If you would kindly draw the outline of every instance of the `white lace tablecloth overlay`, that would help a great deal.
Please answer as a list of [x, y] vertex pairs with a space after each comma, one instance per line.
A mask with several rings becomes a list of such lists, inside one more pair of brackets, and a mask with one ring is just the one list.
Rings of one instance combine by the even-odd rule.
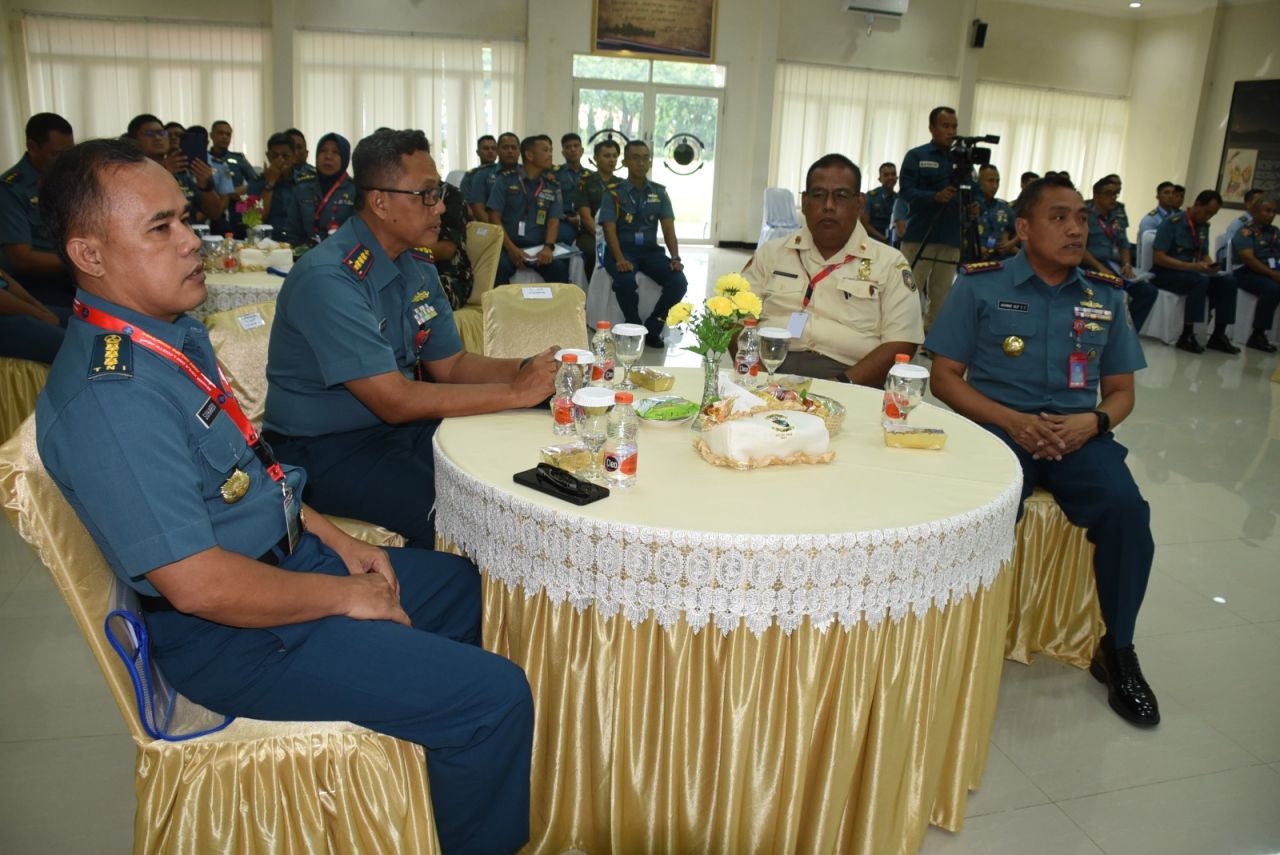
[[[527, 597], [544, 590], [552, 603], [570, 602], [580, 611], [592, 606], [606, 619], [620, 613], [634, 625], [653, 617], [666, 629], [682, 619], [697, 633], [710, 622], [727, 635], [742, 623], [757, 636], [774, 624], [789, 635], [806, 618], [822, 632], [835, 622], [847, 630], [862, 622], [875, 626], [887, 617], [896, 622], [911, 612], [922, 617], [932, 605], [941, 608], [991, 584], [1012, 552], [1021, 478], [1015, 461], [1010, 478], [970, 510], [915, 525], [835, 533], [776, 534], [716, 533], [628, 524], [592, 516], [567, 503], [551, 506], [519, 496], [511, 483], [493, 484], [470, 474], [441, 451], [439, 433], [436, 442], [437, 532], [462, 549], [482, 570], [511, 587], [523, 586]], [[947, 454], [952, 452], [900, 452], [909, 455]], [[691, 468], [690, 477], [706, 474]], [[848, 502], [867, 501], [851, 495]], [[706, 465], [694, 459], [689, 467]]]
[[207, 300], [188, 314], [200, 320], [212, 314], [262, 302], [275, 300], [284, 281], [282, 277], [263, 272], [245, 272], [241, 273], [214, 273], [206, 275]]

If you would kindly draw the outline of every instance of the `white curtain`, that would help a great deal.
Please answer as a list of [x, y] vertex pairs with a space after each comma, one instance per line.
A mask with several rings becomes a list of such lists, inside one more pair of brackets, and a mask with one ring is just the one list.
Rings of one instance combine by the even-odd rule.
[[787, 187], [795, 192], [803, 191], [804, 177], [809, 165], [826, 153], [843, 153], [862, 168], [864, 189], [876, 186], [877, 167], [883, 162], [900, 163], [907, 150], [928, 141], [928, 111], [942, 105], [955, 106], [959, 93], [959, 82], [954, 79], [794, 63], [780, 63], [776, 78], [770, 175], [771, 186]]
[[1090, 195], [1092, 182], [1109, 173], [1124, 175], [1123, 153], [1129, 113], [1128, 99], [1046, 90], [1014, 85], [980, 82], [976, 85], [973, 127], [975, 133], [1000, 135], [1001, 143], [992, 147], [992, 163], [1001, 169], [1001, 197], [1016, 198], [1021, 172], [1067, 171], [1087, 199]]
[[244, 151], [252, 162], [260, 163], [265, 149], [264, 129], [267, 125], [270, 64], [266, 51], [267, 33], [262, 28], [166, 22], [129, 22], [86, 18], [26, 15], [22, 21], [31, 112], [57, 112], [73, 125], [77, 139], [120, 136], [133, 115], [152, 112], [162, 120], [209, 126], [216, 120], [228, 120], [234, 128], [233, 147]]
[[525, 61], [524, 44], [426, 36], [298, 31], [294, 43], [298, 125], [314, 150], [316, 140], [325, 133], [338, 132], [354, 143], [379, 127], [416, 128], [427, 133], [440, 174], [472, 165], [475, 138], [484, 133], [521, 132], [524, 121], [522, 96]]

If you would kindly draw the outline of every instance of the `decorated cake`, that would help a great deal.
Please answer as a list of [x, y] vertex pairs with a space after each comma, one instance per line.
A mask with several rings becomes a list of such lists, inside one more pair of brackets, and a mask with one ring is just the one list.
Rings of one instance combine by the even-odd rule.
[[721, 375], [719, 383], [720, 400], [703, 409], [704, 427], [695, 440], [695, 446], [705, 459], [714, 464], [739, 469], [751, 469], [774, 465], [802, 463], [827, 463], [835, 457], [830, 448], [830, 433], [822, 416], [808, 411], [801, 401], [780, 401], [770, 395], [760, 396], [736, 384], [730, 376]]

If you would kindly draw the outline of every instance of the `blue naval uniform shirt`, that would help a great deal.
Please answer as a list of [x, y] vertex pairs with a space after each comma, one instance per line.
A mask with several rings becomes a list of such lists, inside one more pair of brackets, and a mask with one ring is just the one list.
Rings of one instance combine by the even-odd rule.
[[892, 213], [894, 205], [898, 198], [898, 193], [892, 190], [886, 191], [882, 185], [874, 188], [866, 193], [866, 208], [868, 217], [873, 227], [886, 237], [892, 224]]
[[418, 356], [415, 339], [420, 329], [428, 335], [420, 355], [424, 362], [444, 359], [463, 349], [450, 306], [428, 253], [417, 247], [392, 260], [357, 215], [295, 264], [281, 288], [269, 344], [267, 374], [268, 382], [264, 426], [288, 436], [317, 436], [378, 426], [384, 423], [343, 386], [345, 382], [397, 370], [410, 379]]
[[[1093, 278], [1078, 270], [1062, 285], [1050, 289], [1033, 271], [1023, 251], [1011, 259], [971, 274], [960, 273], [923, 347], [966, 365], [970, 386], [995, 401], [1023, 413], [1050, 412], [1060, 414], [1087, 412], [1097, 407], [1099, 377], [1133, 372], [1147, 365], [1130, 318], [1123, 289]], [[1080, 347], [1087, 356], [1087, 389], [1068, 389], [1068, 359], [1075, 350], [1074, 310], [1087, 302], [1099, 303], [1112, 319], [1087, 321], [1095, 328], [1081, 332]], [[1025, 348], [1020, 356], [1006, 355], [1003, 344], [1012, 336], [1021, 339]]]
[[[294, 198], [294, 226], [312, 243], [328, 238], [331, 226], [340, 226], [348, 220], [354, 212], [355, 186], [351, 178], [344, 173], [339, 184], [325, 202], [326, 192], [322, 191], [318, 180], [307, 180], [299, 183]], [[324, 200], [324, 208], [320, 207]]]
[[50, 235], [40, 216], [39, 207], [39, 188], [40, 178], [28, 155], [24, 157], [0, 178], [0, 246], [11, 245], [26, 245], [37, 251], [51, 252], [55, 251]]
[[930, 243], [959, 247], [961, 238], [959, 205], [954, 198], [945, 206], [938, 205], [933, 196], [950, 185], [953, 166], [947, 150], [931, 142], [912, 149], [905, 155], [900, 172], [900, 193], [909, 204], [906, 231], [901, 240], [908, 242], [921, 242], [941, 209], [945, 208], [929, 236]]
[[1174, 212], [1159, 206], [1145, 215], [1140, 219], [1138, 235], [1148, 231], [1155, 230]]
[[[285, 535], [282, 491], [265, 470], [230, 417], [219, 409], [206, 424], [208, 398], [175, 364], [124, 337], [113, 360], [106, 339], [114, 334], [73, 317], [36, 407], [37, 445], [45, 466], [121, 581], [143, 595], [157, 596], [158, 592], [143, 576], [154, 569], [217, 546], [252, 557], [264, 554]], [[203, 324], [184, 315], [172, 323], [151, 318], [81, 291], [77, 295], [86, 304], [111, 314], [184, 352], [213, 382], [218, 382], [215, 354]], [[219, 489], [238, 468], [251, 482], [242, 499], [226, 503]], [[285, 466], [286, 480], [300, 498], [306, 476], [302, 469]]]
[[619, 244], [624, 253], [637, 247], [656, 247], [658, 240], [657, 235], [660, 222], [665, 219], [675, 219], [670, 199], [664, 185], [647, 180], [643, 186], [638, 188], [628, 180], [620, 182], [613, 193], [603, 196], [598, 218], [599, 223], [615, 223]]
[[1199, 262], [1210, 253], [1209, 227], [1207, 222], [1196, 224], [1194, 234], [1186, 212], [1176, 212], [1168, 217], [1157, 229], [1152, 251], [1162, 251], [1177, 260], [1194, 263]]
[[[580, 181], [592, 174], [592, 170], [582, 167], [575, 171], [566, 163], [555, 170], [560, 191], [563, 211], [566, 216], [577, 216], [577, 209], [576, 192]], [[577, 229], [565, 222], [562, 217], [558, 242], [563, 243], [572, 243], [576, 235]]]
[[1130, 246], [1126, 231], [1126, 224], [1119, 215], [1116, 208], [1108, 215], [1104, 216], [1091, 204], [1088, 210], [1088, 228], [1087, 249], [1098, 261], [1120, 261], [1123, 249]]
[[[294, 201], [300, 185], [292, 177], [288, 179], [280, 178], [274, 185], [270, 212], [263, 222], [273, 227], [272, 239], [292, 245], [306, 243], [297, 214]], [[250, 183], [250, 194], [262, 198], [266, 180], [262, 175]], [[314, 176], [299, 181], [314, 181]]]
[[505, 233], [519, 247], [544, 245], [548, 221], [563, 219], [563, 208], [558, 180], [553, 170], [545, 170], [535, 179], [530, 179], [522, 165], [498, 174], [486, 203], [486, 209], [499, 212]]
[[249, 182], [257, 178], [257, 173], [243, 153], [228, 150], [219, 155], [211, 149], [209, 153], [210, 166], [216, 170], [221, 169], [232, 182], [233, 188], [242, 185], [247, 186]]
[[1014, 232], [1014, 213], [1012, 207], [1007, 201], [996, 198], [988, 199], [980, 193], [975, 198], [980, 211], [977, 220], [977, 228], [980, 244], [984, 250], [992, 250]]
[[1247, 226], [1240, 228], [1230, 240], [1235, 259], [1239, 263], [1239, 253], [1244, 250], [1253, 250], [1255, 256], [1259, 261], [1273, 270], [1280, 269], [1280, 230], [1274, 225], [1263, 226], [1251, 221]]
[[474, 203], [483, 205], [487, 203], [497, 176], [501, 169], [499, 162], [488, 164], [474, 168], [466, 173], [460, 183], [460, 188], [463, 192], [463, 202], [469, 204]]
[[1221, 263], [1225, 261], [1225, 250], [1226, 246], [1230, 245], [1234, 248], [1234, 238], [1243, 227], [1251, 223], [1252, 218], [1247, 212], [1229, 222], [1224, 231], [1223, 249], [1215, 254], [1215, 260]]

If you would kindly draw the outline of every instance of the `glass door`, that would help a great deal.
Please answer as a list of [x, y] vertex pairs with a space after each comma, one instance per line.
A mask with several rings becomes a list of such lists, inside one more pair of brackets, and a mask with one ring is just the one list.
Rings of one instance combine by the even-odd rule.
[[646, 111], [646, 93], [641, 89], [626, 89], [579, 87], [577, 95], [577, 131], [582, 137], [585, 149], [584, 160], [589, 164], [592, 158], [592, 146], [591, 139], [601, 132], [610, 130], [620, 132], [629, 140], [641, 137], [643, 130], [643, 121]]

